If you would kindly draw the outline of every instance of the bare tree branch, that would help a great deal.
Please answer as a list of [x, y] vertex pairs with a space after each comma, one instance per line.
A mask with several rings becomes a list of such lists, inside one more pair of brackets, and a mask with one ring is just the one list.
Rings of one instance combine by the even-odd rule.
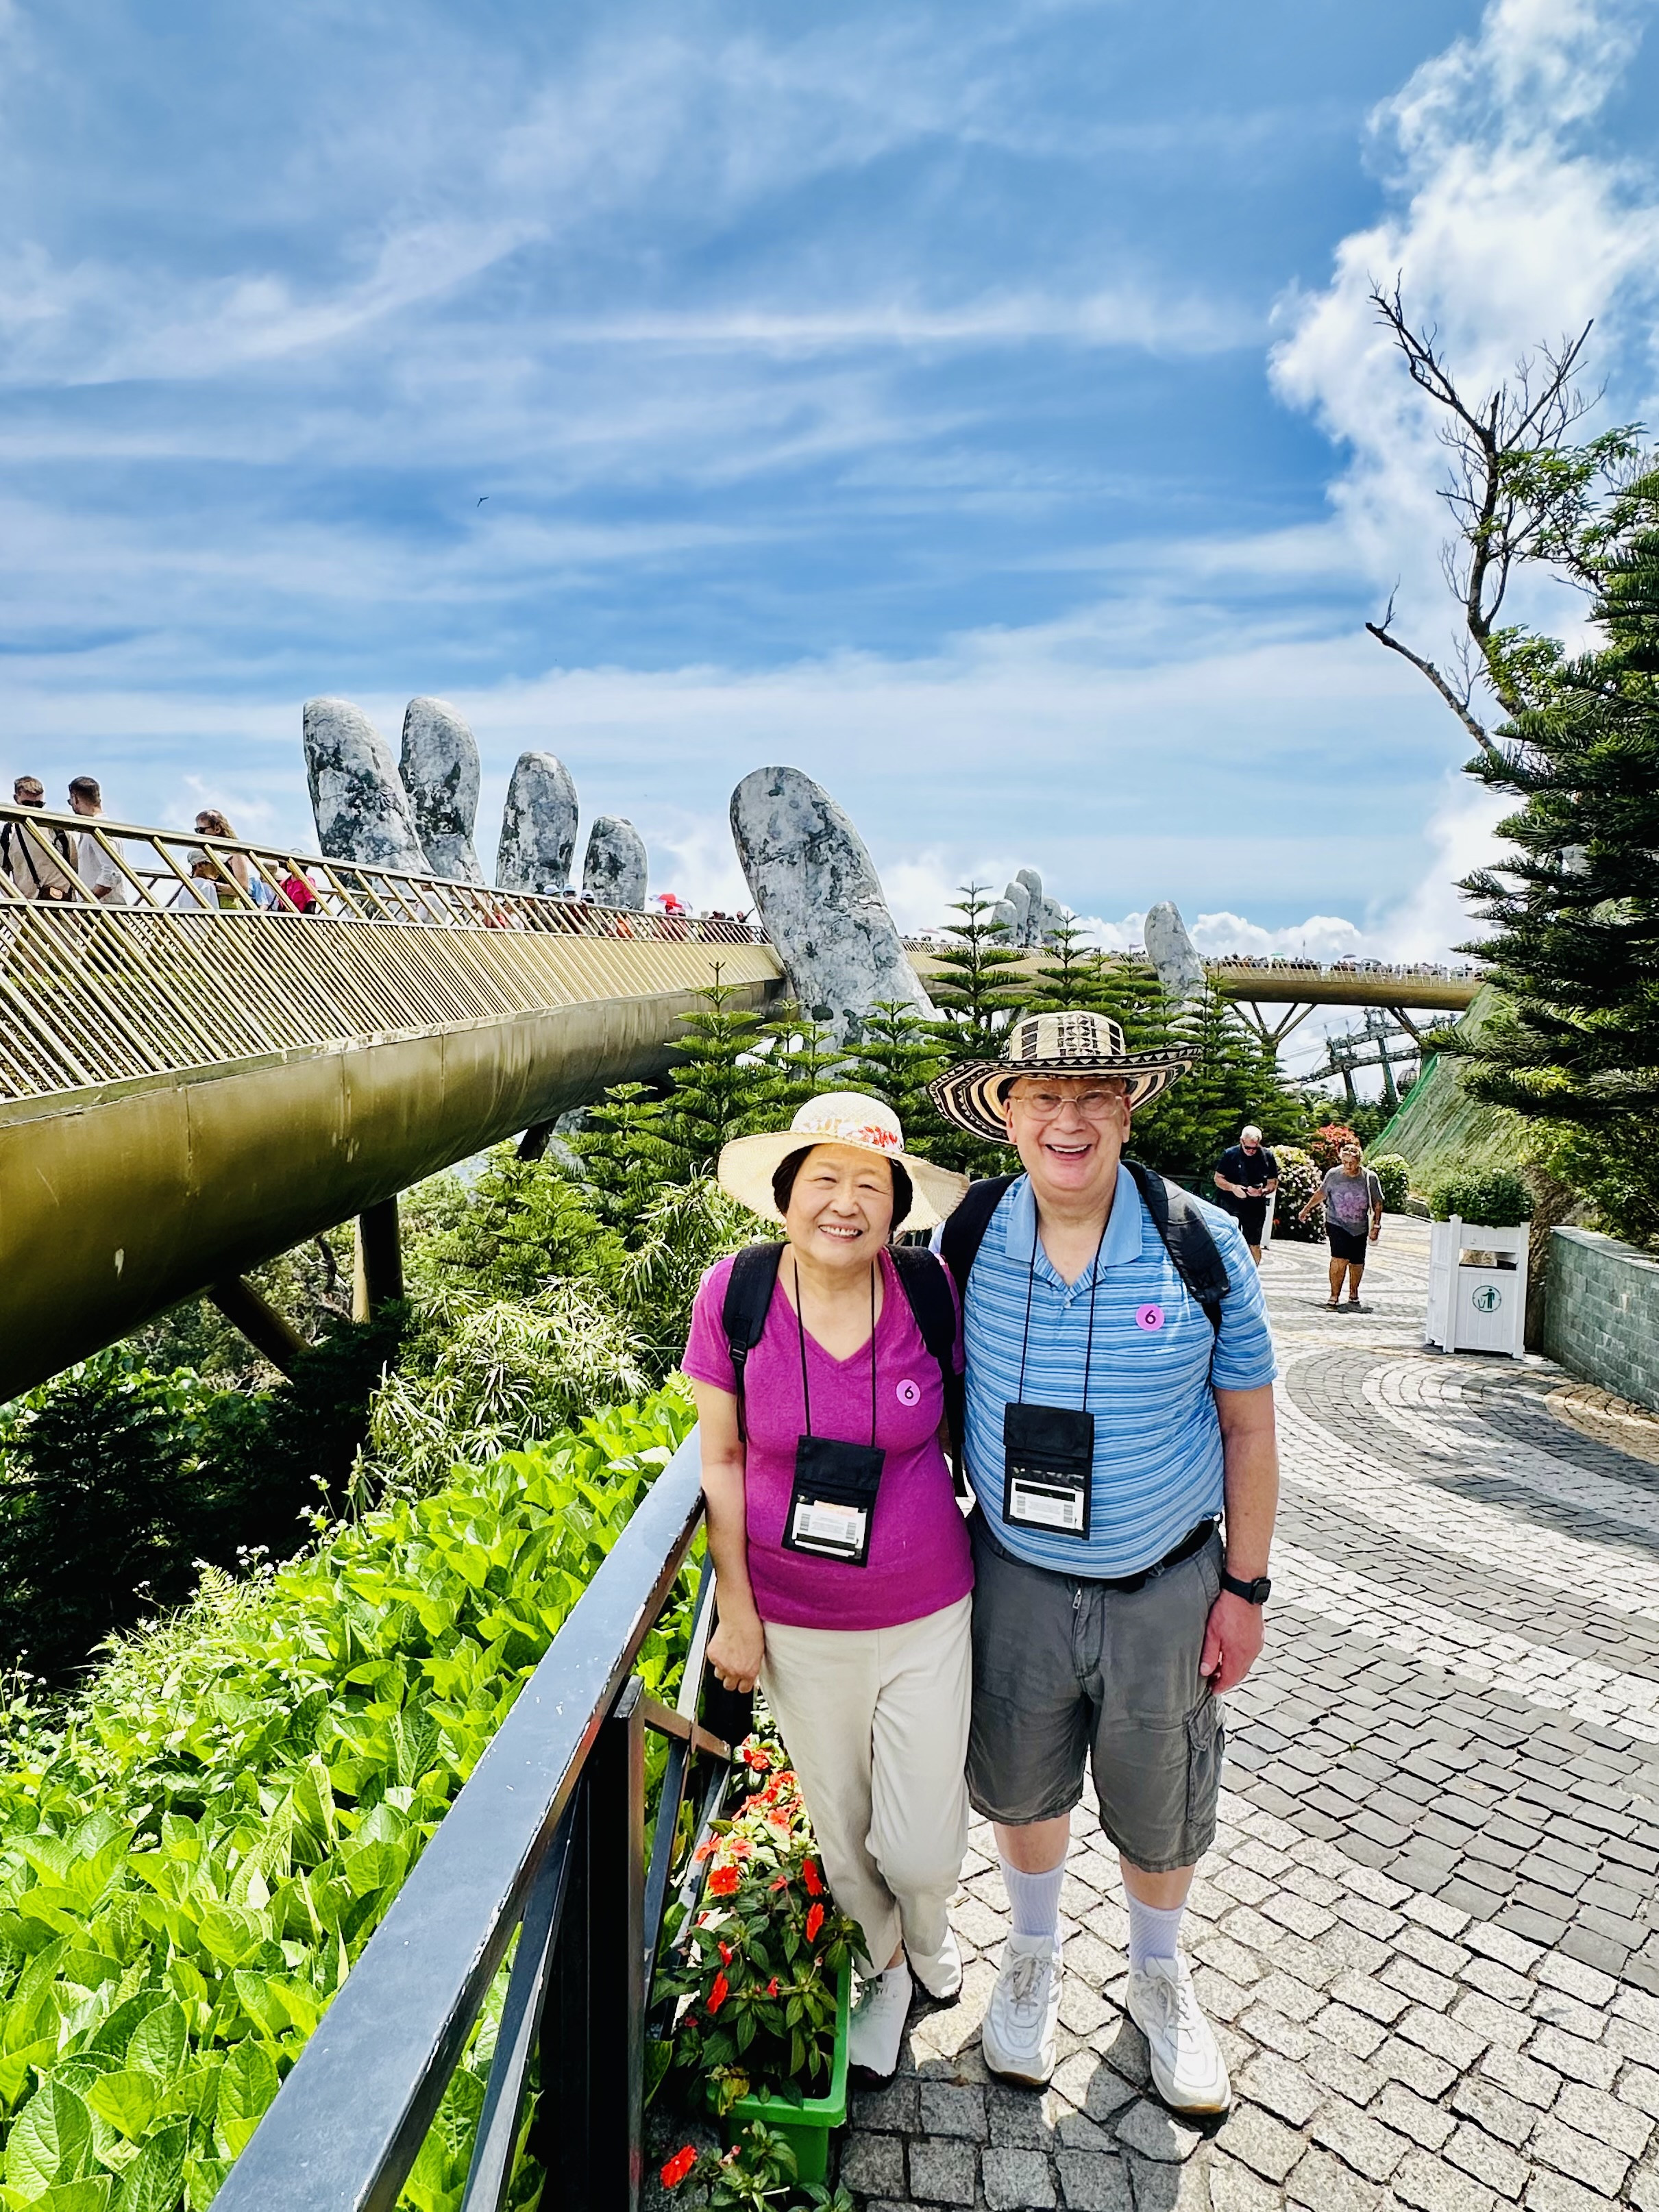
[[1486, 729], [1473, 714], [1467, 697], [1461, 696], [1432, 662], [1418, 654], [1389, 632], [1388, 623], [1392, 618], [1392, 599], [1384, 623], [1365, 623], [1366, 630], [1387, 648], [1401, 655], [1427, 678], [1486, 754], [1496, 762], [1502, 759], [1501, 752]]

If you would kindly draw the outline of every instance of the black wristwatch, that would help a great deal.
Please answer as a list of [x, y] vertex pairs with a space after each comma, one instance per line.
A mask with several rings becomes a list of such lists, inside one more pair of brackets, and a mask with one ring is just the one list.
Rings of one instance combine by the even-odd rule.
[[1255, 1606], [1264, 1605], [1269, 1596], [1272, 1586], [1270, 1579], [1266, 1575], [1249, 1580], [1240, 1579], [1223, 1570], [1219, 1581], [1223, 1589]]

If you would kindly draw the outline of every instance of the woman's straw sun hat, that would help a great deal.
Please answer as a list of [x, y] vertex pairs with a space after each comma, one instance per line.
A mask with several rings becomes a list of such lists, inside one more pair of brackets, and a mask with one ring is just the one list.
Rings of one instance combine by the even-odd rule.
[[1005, 1145], [1008, 1142], [1003, 1107], [1007, 1093], [1021, 1077], [1116, 1078], [1123, 1080], [1131, 1110], [1157, 1097], [1194, 1064], [1191, 1052], [1127, 1052], [1122, 1028], [1111, 1018], [1091, 1011], [1031, 1015], [1014, 1023], [1001, 1061], [974, 1061], [957, 1066], [927, 1086], [937, 1108], [945, 1117], [976, 1136]]
[[722, 1188], [757, 1214], [775, 1223], [782, 1220], [771, 1188], [775, 1170], [787, 1158], [823, 1143], [864, 1150], [902, 1167], [913, 1187], [913, 1201], [902, 1225], [906, 1230], [929, 1230], [941, 1223], [960, 1201], [968, 1187], [968, 1177], [906, 1152], [902, 1126], [894, 1110], [875, 1097], [854, 1091], [824, 1093], [808, 1101], [797, 1111], [789, 1129], [735, 1139], [721, 1148], [716, 1177]]

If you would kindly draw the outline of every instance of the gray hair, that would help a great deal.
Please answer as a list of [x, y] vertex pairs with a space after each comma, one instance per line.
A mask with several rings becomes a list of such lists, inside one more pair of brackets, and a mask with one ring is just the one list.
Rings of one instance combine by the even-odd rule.
[[1253, 1139], [1261, 1143], [1262, 1137], [1262, 1130], [1255, 1125], [1251, 1124], [1244, 1126], [1241, 1132], [1241, 1140]]

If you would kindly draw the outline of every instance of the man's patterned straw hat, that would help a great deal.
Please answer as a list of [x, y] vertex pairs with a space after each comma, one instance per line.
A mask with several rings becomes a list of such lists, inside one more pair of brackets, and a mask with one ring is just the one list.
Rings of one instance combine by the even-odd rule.
[[979, 1137], [1006, 1145], [1008, 1141], [1003, 1105], [1010, 1088], [1022, 1077], [1115, 1077], [1123, 1080], [1132, 1110], [1156, 1097], [1193, 1066], [1192, 1054], [1164, 1051], [1129, 1053], [1121, 1027], [1110, 1018], [1093, 1012], [1040, 1013], [1017, 1021], [1009, 1035], [1003, 1060], [965, 1062], [928, 1085], [933, 1102], [945, 1117]]
[[717, 1180], [724, 1189], [764, 1219], [782, 1221], [771, 1189], [774, 1173], [787, 1158], [821, 1144], [834, 1144], [870, 1152], [901, 1166], [912, 1182], [912, 1204], [902, 1224], [906, 1230], [932, 1230], [945, 1219], [966, 1194], [968, 1177], [905, 1152], [902, 1127], [896, 1115], [884, 1103], [866, 1094], [842, 1091], [821, 1094], [801, 1105], [788, 1129], [732, 1139], [723, 1146], [717, 1165]]

